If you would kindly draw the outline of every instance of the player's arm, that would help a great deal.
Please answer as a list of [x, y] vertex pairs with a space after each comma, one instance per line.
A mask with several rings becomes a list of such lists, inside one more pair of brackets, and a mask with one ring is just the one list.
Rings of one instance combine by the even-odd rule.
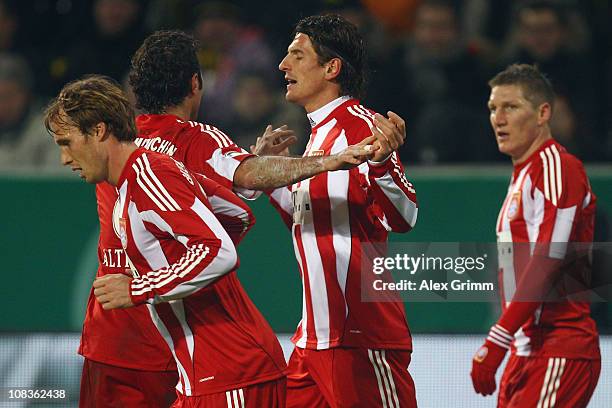
[[491, 329], [484, 344], [474, 357], [471, 375], [476, 392], [486, 395], [492, 394], [496, 389], [495, 374], [514, 338], [514, 334], [528, 321], [553, 287], [560, 275], [565, 260], [567, 247], [575, 227], [576, 216], [588, 200], [588, 185], [581, 165], [572, 159], [553, 162], [544, 161], [542, 171], [535, 181], [534, 195], [536, 206], [533, 212], [543, 214], [538, 229], [538, 238], [512, 299], [496, 323]]
[[235, 245], [240, 242], [255, 223], [255, 217], [251, 210], [238, 196], [228, 189], [213, 180], [198, 174], [195, 174], [198, 181], [208, 198], [212, 211], [232, 240]]
[[[164, 180], [163, 184], [169, 194], [165, 195], [167, 203], [163, 208], [153, 208], [149, 211], [141, 212], [139, 216], [142, 223], [154, 225], [156, 231], [167, 239], [173, 239], [181, 243], [185, 248], [185, 253], [176, 261], [165, 267], [143, 273], [139, 277], [131, 278], [122, 274], [106, 275], [94, 281], [94, 294], [104, 309], [127, 307], [143, 303], [159, 303], [186, 297], [207, 286], [223, 275], [235, 269], [238, 260], [236, 250], [232, 241], [212, 212], [194, 191], [194, 187], [178, 172], [157, 173], [158, 180]], [[140, 191], [133, 191], [134, 196]]]
[[267, 190], [289, 185], [327, 171], [346, 170], [357, 166], [373, 156], [374, 151], [368, 144], [374, 141], [373, 137], [367, 139], [360, 143], [348, 147], [336, 154], [325, 156], [295, 158], [280, 156], [254, 156], [243, 161], [236, 170], [233, 181], [235, 186], [252, 190]]
[[373, 121], [375, 128], [372, 132], [372, 138], [368, 138], [367, 143], [375, 143], [372, 151], [366, 151], [362, 148], [366, 143], [358, 142], [339, 153], [327, 156], [293, 158], [279, 155], [286, 154], [286, 148], [296, 140], [292, 135], [284, 135], [282, 127], [273, 131], [270, 126], [262, 136], [258, 139], [256, 145], [251, 146], [251, 150], [260, 156], [244, 160], [237, 169], [234, 178], [234, 186], [256, 190], [267, 190], [289, 185], [327, 171], [342, 170], [350, 169], [363, 162], [366, 157], [376, 161], [382, 160], [387, 157], [402, 144], [405, 137], [405, 124], [402, 118], [393, 112], [389, 112], [389, 118], [376, 114]]
[[399, 159], [397, 149], [404, 143], [406, 135], [404, 121], [398, 115], [388, 111], [389, 119], [379, 114], [375, 114], [369, 132], [377, 138], [373, 145], [378, 147], [372, 160], [368, 161], [368, 177], [369, 185], [368, 189], [374, 197], [376, 205], [378, 205], [384, 215], [384, 224], [393, 232], [406, 232], [412, 229], [416, 223], [418, 212], [416, 193], [413, 185], [406, 178], [403, 166]]

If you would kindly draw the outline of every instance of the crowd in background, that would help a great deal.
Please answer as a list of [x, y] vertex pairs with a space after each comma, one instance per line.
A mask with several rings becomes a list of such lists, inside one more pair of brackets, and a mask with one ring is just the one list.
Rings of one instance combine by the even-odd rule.
[[302, 138], [293, 153], [300, 154], [310, 130], [304, 111], [284, 101], [285, 80], [277, 67], [289, 43], [293, 24], [302, 16], [328, 11], [341, 14], [359, 26], [370, 47], [370, 83], [364, 103], [381, 112], [391, 109], [406, 118], [409, 139], [401, 152], [402, 160], [420, 164], [506, 162], [506, 158], [499, 154], [487, 119], [488, 78], [512, 62], [536, 63], [550, 77], [557, 93], [552, 135], [584, 161], [601, 162], [612, 160], [612, 46], [609, 24], [610, 11], [607, 0], [555, 0], [547, 1], [503, 0], [326, 0], [273, 1], [117, 0], [0, 0], [0, 168], [56, 169], [60, 163], [42, 123], [42, 113], [47, 99], [55, 95], [64, 83], [88, 73], [105, 74], [124, 84], [128, 93], [127, 74], [131, 57], [148, 33], [161, 29], [182, 29], [192, 32], [201, 43], [200, 56], [204, 93], [199, 119], [225, 130], [239, 145], [248, 148], [269, 122], [275, 127], [288, 123]]

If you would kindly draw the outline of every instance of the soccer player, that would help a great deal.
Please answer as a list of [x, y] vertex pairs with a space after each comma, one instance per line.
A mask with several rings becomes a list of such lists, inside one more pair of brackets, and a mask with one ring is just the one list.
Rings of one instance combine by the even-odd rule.
[[[388, 134], [371, 160], [349, 171], [321, 174], [287, 187], [274, 190], [270, 195], [271, 201], [291, 230], [303, 287], [303, 308], [302, 319], [293, 338], [295, 348], [290, 359], [287, 381], [287, 407], [416, 407], [414, 383], [407, 369], [411, 359], [412, 343], [403, 305], [400, 301], [380, 302], [362, 302], [361, 297], [361, 270], [368, 257], [362, 246], [372, 243], [385, 245], [389, 231], [408, 232], [414, 225], [418, 216], [415, 190], [405, 177], [403, 167], [395, 150], [403, 143], [403, 121], [381, 122], [382, 116], [361, 105], [358, 99], [364, 88], [365, 46], [357, 28], [339, 15], [310, 16], [298, 22], [286, 55], [279, 66], [287, 81], [286, 99], [305, 108], [313, 129], [303, 157], [315, 157], [334, 153], [369, 136], [376, 127], [398, 127], [402, 132]], [[252, 150], [263, 153], [275, 146], [271, 136], [262, 138]]]
[[590, 270], [589, 256], [570, 259], [573, 242], [592, 243], [596, 200], [581, 162], [552, 138], [549, 124], [553, 111], [554, 94], [550, 82], [536, 67], [529, 65], [512, 65], [489, 81], [491, 92], [488, 104], [491, 122], [500, 152], [510, 156], [514, 166], [511, 182], [497, 221], [496, 231], [500, 248], [499, 263], [503, 313], [490, 331], [484, 344], [474, 356], [471, 375], [476, 392], [486, 396], [495, 392], [495, 373], [510, 348], [511, 354], [500, 384], [498, 407], [586, 407], [598, 381], [601, 364], [596, 326], [590, 315], [589, 302], [563, 299], [555, 302], [544, 302], [545, 297], [564, 276], [579, 276]]
[[[200, 103], [202, 89], [197, 58], [197, 44], [191, 36], [179, 31], [164, 31], [155, 33], [146, 39], [133, 58], [130, 79], [139, 107], [146, 112], [135, 119], [139, 134], [136, 143], [147, 149], [167, 154], [184, 163], [186, 167], [250, 198], [257, 196], [250, 188], [269, 188], [289, 183], [325, 169], [320, 158], [306, 162], [302, 160], [255, 157], [236, 146], [226, 134], [213, 126], [195, 122]], [[123, 309], [103, 310], [91, 292], [84, 324], [80, 352], [85, 357], [80, 398], [81, 407], [106, 407], [113, 401], [124, 401], [132, 408], [139, 400], [143, 407], [168, 407], [175, 397], [176, 373], [172, 356], [165, 341], [158, 334], [145, 307]], [[99, 258], [100, 266], [97, 276], [123, 272], [128, 266], [117, 232], [112, 225], [111, 216], [118, 197], [115, 187], [105, 183], [98, 183], [96, 188], [100, 226]], [[282, 148], [293, 140], [291, 131], [283, 128], [274, 131], [269, 127], [263, 135], [285, 139], [277, 147]]]
[[[63, 164], [72, 167], [89, 183], [106, 182], [118, 188], [120, 199], [113, 216], [128, 263], [133, 270], [134, 277], [121, 273], [100, 276], [94, 283], [94, 294], [105, 310], [130, 307], [146, 303], [156, 327], [174, 355], [179, 374], [179, 397], [173, 406], [283, 407], [285, 402], [284, 357], [275, 335], [243, 290], [234, 272], [238, 265], [234, 243], [212, 212], [210, 196], [219, 195], [216, 182], [204, 182], [181, 163], [161, 153], [150, 152], [133, 144], [136, 134], [131, 107], [119, 87], [103, 77], [93, 76], [67, 84], [46, 111], [46, 125], [60, 147]], [[359, 164], [375, 152], [365, 146], [373, 137], [360, 145], [347, 148], [341, 154], [328, 156], [323, 163], [331, 169], [349, 168]]]

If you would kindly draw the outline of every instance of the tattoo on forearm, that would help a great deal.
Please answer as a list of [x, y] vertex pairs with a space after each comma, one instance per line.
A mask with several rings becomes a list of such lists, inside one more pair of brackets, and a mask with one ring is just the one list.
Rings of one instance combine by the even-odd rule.
[[249, 159], [243, 162], [238, 168], [234, 177], [234, 184], [239, 187], [257, 190], [276, 188], [292, 184], [316, 175], [325, 171], [324, 161], [326, 156], [314, 157], [296, 158], [273, 156], [257, 156]]

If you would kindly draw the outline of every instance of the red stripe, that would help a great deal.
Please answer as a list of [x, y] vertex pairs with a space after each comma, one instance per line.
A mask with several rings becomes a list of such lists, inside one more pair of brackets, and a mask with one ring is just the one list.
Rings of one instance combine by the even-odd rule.
[[[294, 231], [294, 237], [299, 253], [301, 261], [301, 273], [303, 281], [303, 285], [305, 294], [307, 314], [307, 342], [311, 344], [317, 344], [317, 341], [312, 303], [311, 290], [308, 275], [308, 268], [301, 235], [301, 226], [296, 224]], [[298, 263], [298, 267], [300, 267], [300, 263]]]
[[[345, 312], [338, 310], [345, 302], [337, 277], [336, 260], [336, 254], [333, 242], [333, 232], [331, 216], [331, 206], [328, 189], [328, 173], [324, 173], [310, 180], [310, 199], [312, 207], [313, 223], [316, 235], [317, 247], [320, 255], [327, 294], [329, 311], [328, 309], [330, 336], [330, 340], [335, 340], [335, 335], [334, 330], [343, 326], [345, 318]], [[349, 199], [346, 196], [344, 200]]]

